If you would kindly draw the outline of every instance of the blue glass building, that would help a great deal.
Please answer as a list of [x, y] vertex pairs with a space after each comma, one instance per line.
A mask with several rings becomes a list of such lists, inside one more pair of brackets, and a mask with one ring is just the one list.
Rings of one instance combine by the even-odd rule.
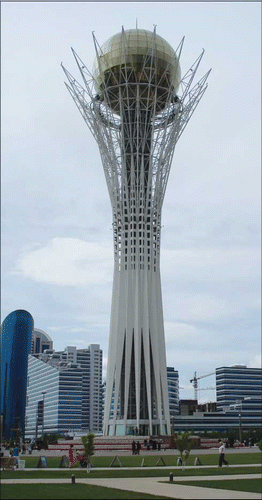
[[34, 326], [34, 322], [30, 313], [24, 310], [16, 310], [8, 315], [3, 322], [1, 334], [1, 408], [2, 430], [4, 440], [17, 439], [24, 436], [25, 422], [26, 393], [27, 383], [28, 355], [31, 350], [31, 345], [32, 333]]

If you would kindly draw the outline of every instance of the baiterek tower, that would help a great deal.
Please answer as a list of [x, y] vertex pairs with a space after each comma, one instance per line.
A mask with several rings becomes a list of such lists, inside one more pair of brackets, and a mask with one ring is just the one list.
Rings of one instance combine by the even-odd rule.
[[73, 53], [84, 82], [84, 87], [62, 66], [69, 82], [68, 89], [99, 147], [112, 206], [114, 242], [114, 272], [105, 405], [104, 412], [104, 435], [123, 435], [137, 432], [141, 435], [170, 434], [170, 423], [160, 271], [160, 251], [161, 211], [175, 145], [207, 87], [208, 72], [198, 83], [191, 85], [202, 57], [203, 51], [182, 79], [179, 62], [184, 38], [180, 43], [176, 52], [155, 30], [151, 32], [140, 29], [122, 30], [100, 47], [93, 34], [96, 56], [92, 74], [85, 66], [73, 49]]

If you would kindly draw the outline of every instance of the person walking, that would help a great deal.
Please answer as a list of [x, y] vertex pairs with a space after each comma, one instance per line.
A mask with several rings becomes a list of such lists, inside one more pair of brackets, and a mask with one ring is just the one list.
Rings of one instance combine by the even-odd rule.
[[219, 451], [219, 467], [222, 467], [222, 464], [229, 465], [227, 461], [225, 459], [226, 448], [225, 443], [221, 442], [220, 444]]
[[73, 444], [71, 444], [69, 450], [69, 466], [70, 468], [75, 466], [77, 462], [76, 450], [73, 448]]
[[137, 441], [136, 451], [139, 456], [140, 452], [141, 446], [139, 441]]
[[19, 453], [19, 451], [18, 444], [15, 444], [15, 446], [13, 450], [13, 457], [16, 459], [17, 465], [18, 468]]
[[133, 456], [136, 452], [136, 444], [134, 440], [133, 439], [132, 446], [132, 454]]

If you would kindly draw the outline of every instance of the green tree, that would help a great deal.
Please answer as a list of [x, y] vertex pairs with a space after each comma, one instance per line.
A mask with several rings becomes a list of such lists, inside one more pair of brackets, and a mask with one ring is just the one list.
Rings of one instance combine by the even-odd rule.
[[193, 443], [193, 441], [190, 436], [191, 436], [190, 432], [189, 431], [185, 431], [184, 433], [178, 434], [176, 440], [177, 448], [179, 451], [182, 464], [185, 465], [189, 457], [191, 448]]
[[91, 463], [91, 456], [94, 455], [94, 441], [95, 435], [91, 433], [90, 433], [86, 436], [82, 436], [81, 439], [84, 447], [86, 460], [87, 461], [87, 465], [90, 465]]

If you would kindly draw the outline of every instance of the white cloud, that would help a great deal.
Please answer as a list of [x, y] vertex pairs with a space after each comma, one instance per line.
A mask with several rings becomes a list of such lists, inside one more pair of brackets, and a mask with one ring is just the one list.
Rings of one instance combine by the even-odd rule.
[[181, 279], [200, 279], [202, 282], [206, 280], [215, 279], [219, 281], [224, 281], [230, 279], [244, 280], [257, 277], [260, 267], [260, 253], [259, 249], [249, 248], [232, 248], [228, 249], [224, 248], [195, 248], [191, 249], [182, 249], [177, 250], [163, 249], [161, 253], [161, 268], [162, 276], [170, 281], [173, 277]]
[[75, 346], [79, 349], [83, 349], [87, 348], [90, 344], [90, 342], [88, 342], [88, 341], [81, 338], [76, 338], [78, 339], [74, 339], [74, 346]]
[[50, 240], [45, 247], [27, 252], [18, 260], [15, 272], [20, 274], [35, 281], [64, 286], [75, 286], [91, 284], [103, 284], [112, 281], [113, 269], [113, 260], [112, 243], [107, 242], [98, 244], [71, 238], [56, 238]]
[[180, 351], [182, 345], [187, 351], [190, 347], [190, 351], [197, 346], [198, 348], [203, 347], [207, 348], [213, 346], [214, 342], [212, 332], [203, 328], [199, 328], [193, 324], [180, 322], [164, 322], [165, 334], [165, 338], [166, 342], [171, 349], [175, 344]]
[[183, 340], [183, 343], [187, 338], [191, 337], [189, 338], [195, 337], [199, 335], [199, 330], [194, 326], [195, 325], [178, 322], [177, 323], [173, 322], [164, 322], [165, 336], [166, 341], [178, 341]]
[[257, 354], [259, 355], [256, 355], [250, 359], [249, 364], [248, 366], [252, 368], [261, 368], [262, 365], [261, 354]]
[[[214, 326], [219, 320], [227, 320], [230, 318], [237, 318], [241, 317], [245, 314], [257, 313], [259, 310], [259, 303], [252, 293], [248, 294], [243, 291], [238, 295], [237, 287], [232, 287], [231, 291], [222, 286], [222, 289], [214, 290], [210, 289], [205, 291], [181, 290], [175, 283], [172, 291], [165, 286], [165, 292], [163, 296], [163, 301], [165, 316], [176, 324], [179, 323], [181, 328], [181, 324], [185, 324], [182, 328], [187, 332], [189, 327], [188, 324], [197, 322], [206, 323], [213, 322]], [[217, 283], [214, 281], [214, 288], [216, 289]], [[243, 307], [243, 300], [245, 303], [245, 307]], [[189, 333], [192, 334], [192, 329]]]
[[73, 333], [81, 333], [86, 331], [86, 329], [81, 327], [76, 327], [78, 328], [71, 328], [69, 331]]
[[86, 331], [86, 328], [80, 327], [73, 327], [71, 328], [67, 326], [62, 327], [60, 326], [50, 326], [47, 328], [51, 331], [55, 332], [62, 331], [66, 333], [81, 333]]

